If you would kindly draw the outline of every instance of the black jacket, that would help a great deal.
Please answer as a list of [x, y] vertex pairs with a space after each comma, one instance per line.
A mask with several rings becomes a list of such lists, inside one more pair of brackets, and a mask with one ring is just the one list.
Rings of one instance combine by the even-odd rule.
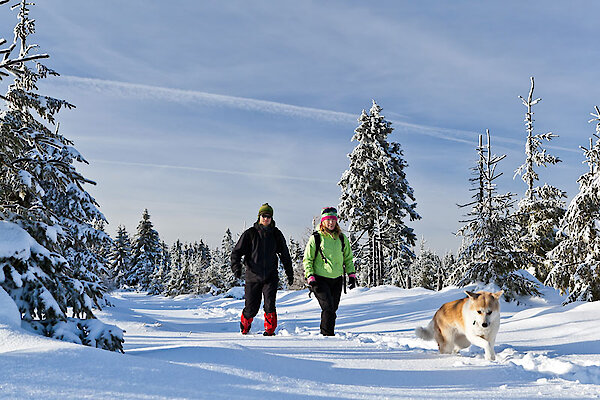
[[231, 268], [234, 273], [240, 273], [242, 268], [241, 259], [244, 255], [244, 263], [246, 266], [246, 281], [251, 282], [270, 280], [278, 277], [278, 255], [284, 267], [287, 277], [293, 276], [292, 263], [288, 248], [286, 244], [285, 239], [281, 231], [275, 227], [275, 222], [273, 221], [269, 226], [264, 227], [257, 222], [242, 234], [231, 254]]

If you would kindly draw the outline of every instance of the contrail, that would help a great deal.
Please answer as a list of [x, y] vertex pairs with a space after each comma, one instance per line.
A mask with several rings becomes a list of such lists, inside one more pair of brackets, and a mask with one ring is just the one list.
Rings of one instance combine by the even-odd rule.
[[[56, 85], [64, 84], [77, 87], [83, 87], [87, 90], [93, 90], [115, 96], [126, 98], [167, 101], [175, 103], [188, 104], [196, 104], [212, 106], [218, 106], [264, 113], [283, 115], [298, 118], [310, 119], [347, 125], [355, 125], [358, 118], [357, 114], [292, 105], [283, 103], [196, 91], [168, 88], [148, 85], [64, 75], [57, 78], [48, 79], [48, 83]], [[484, 129], [480, 132], [436, 127], [394, 120], [390, 120], [397, 131], [417, 133], [449, 141], [472, 145], [476, 145], [478, 136]], [[512, 145], [524, 145], [524, 141], [496, 136], [495, 141]], [[572, 149], [546, 145], [547, 148], [570, 152], [579, 152], [579, 149]]]
[[72, 76], [62, 76], [52, 80], [52, 84], [58, 84], [62, 81], [72, 86], [79, 86], [120, 97], [151, 100], [162, 100], [176, 103], [189, 104], [198, 104], [216, 106], [222, 106], [231, 108], [275, 114], [281, 114], [296, 117], [314, 119], [338, 123], [352, 123], [358, 119], [356, 115], [346, 113], [292, 105], [276, 102], [231, 96], [196, 91], [177, 89], [122, 82]]
[[[293, 105], [283, 103], [195, 91], [169, 88], [147, 85], [91, 78], [86, 78], [68, 75], [46, 80], [55, 85], [64, 84], [96, 91], [123, 98], [129, 98], [151, 100], [159, 100], [185, 104], [195, 104], [226, 107], [272, 114], [285, 115], [292, 117], [317, 120], [348, 125], [356, 125], [359, 114], [355, 114]], [[396, 130], [415, 132], [451, 141], [470, 144], [476, 144], [477, 132], [441, 128], [390, 120]]]
[[331, 184], [337, 184], [337, 181], [332, 180], [284, 175], [267, 174], [255, 172], [240, 171], [219, 169], [198, 167], [180, 166], [164, 164], [129, 162], [116, 161], [112, 160], [92, 159], [94, 160], [88, 160], [94, 163], [98, 163], [116, 165], [145, 167], [154, 168], [173, 169], [212, 173], [234, 175], [276, 179], [292, 180], [313, 182]]

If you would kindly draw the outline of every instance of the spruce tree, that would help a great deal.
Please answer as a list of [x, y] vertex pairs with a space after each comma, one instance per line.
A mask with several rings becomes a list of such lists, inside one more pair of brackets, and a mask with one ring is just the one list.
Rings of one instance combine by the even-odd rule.
[[572, 200], [561, 223], [559, 233], [564, 239], [548, 255], [552, 268], [545, 283], [553, 286], [568, 294], [567, 303], [575, 301], [595, 301], [600, 300], [600, 174], [600, 108], [596, 106], [591, 122], [596, 122], [595, 143], [591, 138], [589, 148], [581, 147], [590, 170], [578, 179], [580, 187], [579, 193]]
[[200, 242], [196, 244], [196, 258], [198, 278], [198, 293], [205, 293], [209, 291], [209, 286], [207, 283], [207, 272], [212, 262], [213, 256], [212, 252], [210, 250], [209, 246], [205, 244], [201, 239]]
[[124, 288], [127, 280], [127, 275], [131, 268], [131, 245], [129, 237], [124, 226], [120, 225], [117, 228], [117, 235], [113, 242], [113, 248], [108, 257], [111, 279], [112, 283], [115, 288]]
[[342, 192], [339, 207], [340, 220], [349, 222], [349, 232], [361, 245], [356, 247], [356, 257], [366, 262], [358, 266], [367, 270], [361, 273], [365, 279], [367, 286], [374, 286], [391, 282], [389, 271], [391, 266], [389, 261], [393, 255], [409, 254], [413, 255], [411, 248], [415, 243], [416, 237], [412, 229], [404, 223], [406, 217], [413, 221], [421, 218], [416, 211], [415, 197], [406, 177], [405, 169], [407, 165], [399, 143], [387, 141], [393, 130], [390, 124], [380, 113], [382, 109], [374, 101], [368, 115], [364, 109], [353, 137], [358, 143], [349, 156], [350, 162], [349, 168], [343, 174], [339, 183]]
[[439, 291], [443, 288], [452, 284], [451, 279], [456, 268], [456, 258], [452, 252], [447, 252], [442, 260], [442, 266], [440, 271], [438, 275], [437, 290]]
[[137, 230], [132, 247], [132, 268], [127, 278], [127, 284], [130, 286], [136, 286], [142, 290], [148, 290], [150, 285], [151, 279], [153, 274], [158, 267], [161, 254], [160, 240], [158, 232], [154, 229], [147, 209], [145, 209], [138, 225]]
[[226, 291], [232, 288], [236, 283], [236, 279], [231, 269], [230, 264], [231, 255], [232, 251], [235, 246], [232, 235], [230, 229], [227, 229], [222, 239], [220, 251], [222, 255], [223, 259], [220, 268], [220, 273], [222, 285], [222, 289]]
[[306, 281], [305, 278], [303, 261], [304, 251], [306, 244], [302, 244], [296, 240], [290, 237], [288, 246], [292, 262], [292, 266], [294, 279], [294, 284], [287, 289], [298, 290], [303, 289]]
[[163, 241], [161, 241], [160, 246], [160, 254], [157, 267], [152, 275], [150, 284], [148, 290], [148, 294], [153, 295], [157, 295], [163, 293], [165, 290], [165, 286], [168, 281], [168, 276], [170, 271], [171, 265], [169, 250], [167, 244]]
[[[48, 55], [34, 52], [38, 46], [29, 42], [29, 36], [35, 32], [35, 24], [29, 15], [29, 2], [22, 0], [12, 7], [19, 11], [12, 44], [0, 51], [4, 55], [0, 65], [0, 78], [13, 77], [4, 96], [0, 96], [4, 103], [0, 113], [0, 218], [3, 227], [31, 245], [31, 257], [16, 255], [0, 258], [0, 284], [15, 301], [26, 324], [46, 335], [114, 350], [122, 350], [122, 333], [118, 328], [84, 320], [94, 318], [92, 307], [103, 304], [103, 288], [99, 281], [98, 272], [102, 271], [104, 261], [96, 251], [110, 240], [108, 236], [94, 226], [104, 220], [95, 201], [84, 189], [85, 184], [93, 183], [82, 176], [75, 168], [74, 162], [86, 162], [69, 140], [59, 133], [55, 115], [62, 109], [75, 107], [66, 101], [38, 94], [38, 81], [56, 73], [41, 63]], [[92, 333], [88, 328], [90, 324], [97, 326]], [[67, 330], [73, 334], [63, 337]], [[8, 43], [1, 38], [0, 45]]]
[[[405, 289], [409, 289], [413, 287], [413, 278], [411, 270], [411, 266], [415, 258], [414, 254], [400, 251], [396, 248], [396, 254], [392, 254], [391, 258], [390, 279], [389, 284], [400, 287]], [[362, 275], [360, 279], [365, 279]]]
[[223, 274], [224, 266], [229, 266], [229, 259], [226, 259], [224, 254], [221, 248], [217, 247], [211, 251], [211, 260], [203, 274], [203, 281], [206, 286], [204, 290], [214, 294], [220, 293], [225, 286], [225, 282]]
[[413, 261], [410, 267], [410, 272], [412, 284], [415, 287], [420, 287], [436, 291], [440, 277], [438, 276], [441, 272], [442, 264], [441, 258], [425, 246], [426, 242], [422, 238], [420, 245], [420, 249], [419, 253]]
[[170, 268], [169, 272], [166, 277], [166, 282], [164, 286], [164, 293], [170, 296], [174, 296], [179, 294], [179, 288], [181, 285], [179, 282], [179, 275], [181, 271], [184, 261], [183, 260], [183, 244], [178, 240], [171, 246], [169, 254], [170, 264]]
[[509, 193], [501, 195], [497, 193], [495, 180], [503, 174], [495, 172], [497, 165], [506, 155], [498, 156], [492, 154], [489, 130], [487, 130], [487, 145], [483, 145], [481, 135], [477, 149], [479, 158], [477, 164], [473, 169], [474, 177], [470, 179], [474, 186], [474, 201], [460, 207], [473, 207], [467, 215], [468, 219], [462, 222], [467, 223], [457, 232], [464, 238], [459, 254], [453, 282], [463, 286], [473, 283], [495, 284], [504, 290], [504, 295], [507, 300], [513, 300], [518, 296], [539, 295], [537, 284], [520, 269], [529, 264], [529, 254], [515, 248], [520, 232], [519, 227], [510, 212], [513, 194]]
[[520, 174], [522, 179], [528, 186], [524, 197], [520, 200], [516, 214], [517, 222], [521, 228], [519, 246], [523, 251], [531, 254], [529, 268], [538, 280], [543, 282], [546, 278], [548, 273], [545, 261], [547, 252], [555, 248], [558, 243], [556, 233], [558, 225], [565, 212], [565, 203], [566, 193], [550, 185], [536, 186], [539, 177], [534, 167], [558, 164], [561, 160], [546, 153], [542, 146], [543, 141], [549, 141], [558, 136], [551, 133], [539, 134], [534, 134], [534, 122], [532, 109], [541, 99], [533, 99], [534, 83], [535, 78], [531, 77], [531, 87], [527, 99], [519, 96], [527, 109], [525, 120], [527, 136], [525, 148], [525, 162], [515, 172], [514, 178]]

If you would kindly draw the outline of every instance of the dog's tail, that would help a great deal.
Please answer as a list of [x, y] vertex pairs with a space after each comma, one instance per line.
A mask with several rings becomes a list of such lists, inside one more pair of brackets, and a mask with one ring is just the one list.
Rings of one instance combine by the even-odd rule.
[[427, 327], [416, 327], [415, 332], [416, 336], [424, 340], [430, 341], [434, 339], [433, 326], [433, 319], [428, 325]]

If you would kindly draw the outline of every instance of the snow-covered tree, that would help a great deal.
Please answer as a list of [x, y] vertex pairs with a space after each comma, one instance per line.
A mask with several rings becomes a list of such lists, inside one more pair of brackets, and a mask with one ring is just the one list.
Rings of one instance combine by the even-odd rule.
[[288, 288], [294, 290], [299, 290], [304, 288], [305, 282], [303, 259], [306, 243], [301, 243], [294, 239], [290, 238], [288, 246], [292, 262], [292, 266], [294, 278], [294, 284]]
[[170, 255], [169, 250], [167, 244], [163, 241], [161, 241], [160, 246], [160, 254], [157, 265], [152, 275], [150, 284], [148, 290], [148, 294], [152, 295], [156, 295], [160, 294], [164, 292], [166, 283], [168, 282], [168, 278], [171, 266]]
[[441, 278], [440, 276], [442, 267], [442, 262], [439, 256], [426, 247], [426, 243], [423, 238], [420, 243], [420, 250], [410, 266], [410, 272], [412, 284], [415, 287], [420, 287], [432, 290], [437, 290], [438, 282]]
[[[95, 228], [94, 224], [104, 219], [94, 200], [84, 189], [84, 185], [92, 182], [83, 177], [75, 168], [74, 162], [85, 162], [72, 143], [58, 132], [55, 116], [61, 109], [75, 107], [66, 101], [38, 94], [37, 82], [49, 75], [59, 75], [39, 62], [48, 54], [35, 53], [38, 46], [29, 42], [29, 36], [35, 32], [35, 23], [29, 16], [29, 2], [21, 0], [12, 7], [18, 10], [13, 42], [0, 51], [4, 58], [0, 61], [0, 79], [12, 76], [13, 80], [8, 86], [7, 93], [0, 97], [4, 102], [0, 112], [0, 218], [10, 230], [25, 230], [16, 234], [25, 240], [33, 241], [37, 250], [35, 257], [24, 257], [18, 254], [5, 254], [0, 259], [0, 284], [15, 301], [27, 325], [49, 336], [58, 337], [65, 324], [72, 328], [72, 337], [65, 339], [115, 350], [122, 350], [122, 332], [117, 328], [95, 322], [97, 337], [91, 340], [90, 332], [76, 327], [87, 327], [91, 322], [66, 316], [69, 311], [75, 317], [94, 318], [92, 308], [103, 303], [103, 289], [97, 274], [103, 267], [103, 261], [94, 250], [110, 239], [107, 235]], [[8, 42], [1, 38], [0, 46]], [[0, 5], [8, 3], [1, 0]]]
[[[70, 172], [66, 172], [67, 167], [59, 168], [59, 173], [64, 174], [61, 178], [65, 181], [70, 180], [69, 176], [75, 179], [64, 188], [56, 185], [51, 179], [41, 181], [41, 186], [44, 192], [42, 200], [53, 213], [62, 227], [64, 235], [59, 236], [58, 250], [68, 261], [73, 278], [77, 279], [84, 285], [82, 289], [98, 308], [103, 304], [103, 297], [100, 282], [108, 277], [107, 261], [104, 254], [105, 249], [110, 247], [112, 240], [108, 234], [103, 230], [106, 219], [100, 211], [96, 202], [82, 186], [86, 183], [95, 183], [86, 179], [75, 170], [74, 161], [86, 162], [69, 140], [64, 139], [65, 146], [60, 149], [50, 145], [48, 147], [48, 156], [58, 165], [69, 166]], [[75, 310], [77, 317], [86, 312], [83, 306]]]
[[548, 255], [552, 268], [545, 283], [560, 289], [569, 295], [566, 302], [581, 301], [595, 301], [600, 300], [600, 156], [600, 108], [596, 106], [591, 122], [596, 122], [595, 144], [591, 138], [589, 148], [581, 147], [586, 158], [585, 162], [589, 165], [589, 171], [577, 179], [580, 186], [579, 193], [573, 198], [561, 223], [559, 233], [564, 239]]
[[168, 282], [165, 288], [165, 294], [172, 296], [195, 293], [197, 288], [196, 282], [198, 276], [194, 273], [191, 254], [191, 250], [189, 244], [182, 243], [178, 240], [173, 246], [171, 250], [171, 256], [172, 264]]
[[339, 213], [341, 220], [349, 222], [349, 233], [363, 244], [356, 248], [358, 257], [367, 262], [359, 266], [368, 270], [360, 272], [366, 277], [365, 283], [368, 287], [390, 282], [389, 271], [391, 267], [392, 255], [400, 253], [413, 254], [411, 248], [415, 243], [416, 237], [412, 229], [405, 224], [404, 220], [407, 216], [411, 221], [421, 219], [416, 210], [415, 196], [406, 178], [405, 170], [407, 166], [399, 143], [387, 141], [393, 130], [390, 124], [380, 113], [382, 109], [374, 102], [368, 114], [363, 110], [353, 137], [358, 143], [349, 156], [350, 161], [349, 168], [343, 174], [339, 183], [341, 190]]
[[533, 99], [534, 83], [535, 78], [531, 77], [531, 87], [527, 99], [519, 96], [527, 109], [525, 117], [525, 123], [527, 135], [525, 147], [525, 162], [516, 170], [513, 178], [519, 175], [527, 185], [525, 196], [519, 201], [516, 218], [521, 230], [519, 245], [522, 250], [531, 254], [529, 269], [537, 279], [543, 282], [546, 278], [548, 273], [545, 261], [547, 252], [555, 248], [558, 243], [556, 233], [558, 225], [565, 213], [565, 203], [566, 193], [550, 185], [535, 186], [539, 179], [534, 167], [553, 165], [561, 161], [557, 157], [547, 154], [546, 150], [542, 148], [543, 141], [548, 141], [557, 136], [550, 132], [543, 134], [534, 134], [534, 122], [532, 109], [541, 99]]
[[473, 283], [494, 283], [503, 289], [505, 298], [511, 300], [518, 296], [538, 295], [537, 285], [526, 272], [521, 270], [529, 261], [529, 254], [515, 248], [520, 232], [519, 227], [510, 212], [513, 202], [511, 193], [499, 195], [494, 181], [503, 174], [495, 172], [497, 165], [506, 155], [498, 156], [492, 154], [489, 131], [487, 130], [487, 143], [484, 148], [480, 135], [478, 150], [479, 159], [474, 169], [474, 177], [470, 179], [474, 186], [474, 201], [460, 207], [473, 207], [467, 215], [468, 219], [462, 222], [467, 223], [457, 233], [464, 237], [458, 258], [454, 281], [462, 286]]
[[131, 259], [132, 253], [130, 238], [124, 226], [119, 225], [117, 229], [117, 235], [113, 242], [113, 247], [111, 252], [109, 255], [109, 267], [112, 284], [117, 288], [123, 288], [126, 286], [127, 276], [131, 269]]
[[164, 293], [171, 296], [194, 293], [194, 294], [211, 292], [215, 293], [220, 291], [215, 284], [216, 280], [211, 273], [211, 264], [212, 256], [208, 247], [202, 241], [191, 243], [183, 243], [178, 240], [171, 248], [170, 255], [170, 270], [167, 276], [164, 288]]
[[183, 264], [183, 245], [180, 240], [177, 240], [171, 247], [169, 251], [170, 267], [169, 273], [167, 274], [165, 283], [163, 286], [163, 293], [171, 296], [178, 295], [178, 289], [180, 285], [179, 280], [179, 275], [181, 268]]
[[438, 276], [439, 280], [438, 281], [436, 290], [440, 290], [445, 287], [452, 284], [451, 280], [450, 280], [453, 274], [456, 269], [456, 259], [455, 255], [451, 252], [447, 252], [444, 256], [442, 260], [442, 268]]
[[396, 254], [392, 254], [391, 261], [391, 266], [389, 274], [390, 278], [389, 284], [407, 289], [413, 288], [413, 278], [411, 274], [411, 266], [414, 260], [414, 254], [396, 250]]
[[205, 283], [208, 283], [210, 292], [217, 293], [229, 290], [236, 284], [237, 280], [233, 274], [230, 266], [231, 254], [235, 245], [231, 231], [227, 229], [222, 239], [221, 246], [214, 249], [211, 253], [210, 262], [206, 271], [203, 275]]
[[143, 290], [148, 290], [151, 281], [152, 275], [157, 267], [161, 254], [160, 240], [158, 232], [154, 229], [147, 209], [145, 209], [142, 214], [132, 246], [132, 255], [131, 272], [128, 274], [127, 281], [128, 286], [136, 286]]
[[235, 246], [235, 243], [230, 229], [227, 229], [223, 237], [221, 244], [220, 253], [222, 254], [223, 260], [221, 264], [220, 271], [222, 285], [221, 287], [225, 292], [235, 286], [237, 280], [233, 274], [230, 265], [231, 255], [232, 251]]

